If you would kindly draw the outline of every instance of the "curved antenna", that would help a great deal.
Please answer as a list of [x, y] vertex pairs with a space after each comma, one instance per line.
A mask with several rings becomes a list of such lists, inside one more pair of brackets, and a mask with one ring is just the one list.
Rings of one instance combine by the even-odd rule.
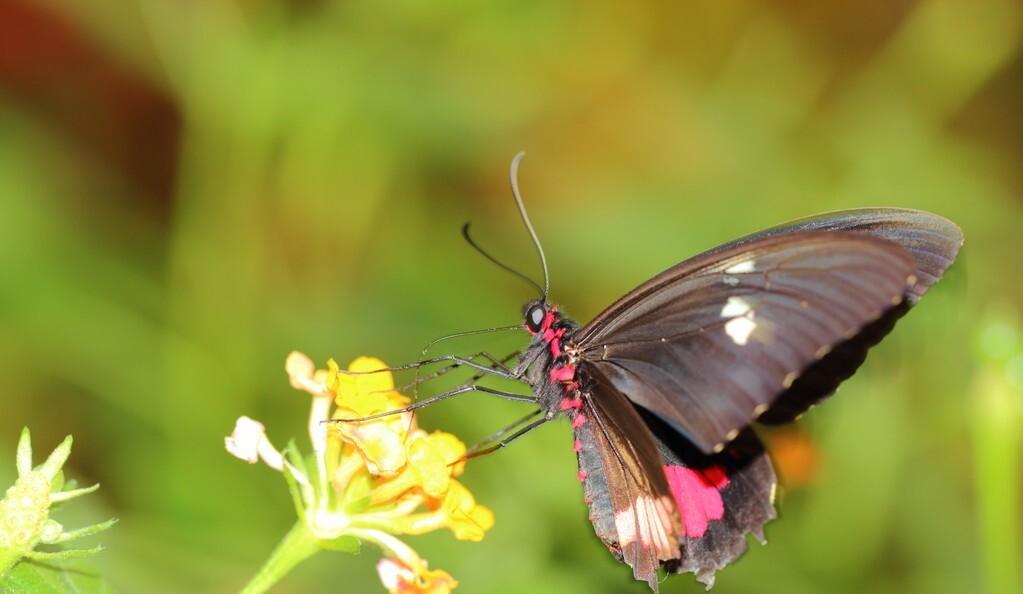
[[514, 269], [500, 261], [481, 247], [470, 235], [469, 231], [470, 227], [470, 223], [466, 222], [462, 228], [462, 236], [474, 249], [490, 261], [504, 270], [513, 274], [533, 286], [539, 293], [546, 294], [535, 281], [519, 271]]
[[520, 213], [522, 219], [532, 239], [535, 246], [543, 268], [544, 286], [542, 293], [542, 301], [546, 302], [549, 290], [549, 278], [547, 262], [540, 242], [536, 233], [530, 221], [519, 191], [517, 176], [520, 163], [525, 156], [525, 151], [520, 151], [514, 158], [511, 163], [509, 173], [512, 192]]

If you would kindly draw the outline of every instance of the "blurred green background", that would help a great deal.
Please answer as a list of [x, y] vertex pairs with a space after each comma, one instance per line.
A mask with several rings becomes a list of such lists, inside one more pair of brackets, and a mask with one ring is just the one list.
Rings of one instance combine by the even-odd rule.
[[[70, 432], [76, 437], [69, 475], [104, 487], [59, 516], [69, 527], [119, 516], [97, 563], [122, 593], [237, 592], [292, 522], [294, 513], [281, 477], [227, 456], [222, 441], [240, 414], [262, 419], [276, 443], [303, 436], [308, 400], [287, 386], [283, 358], [295, 348], [319, 361], [373, 354], [393, 363], [414, 360], [427, 340], [449, 332], [517, 322], [530, 289], [467, 249], [457, 230], [470, 219], [481, 243], [531, 273], [536, 262], [507, 190], [507, 163], [520, 148], [529, 151], [519, 179], [551, 265], [553, 298], [583, 321], [623, 292], [676, 261], [744, 233], [817, 211], [874, 204], [924, 208], [950, 217], [966, 230], [967, 247], [955, 268], [829, 403], [771, 441], [786, 479], [780, 518], [740, 562], [719, 575], [715, 592], [1001, 594], [1020, 591], [1020, 444], [1023, 362], [1017, 319], [1023, 295], [1023, 5], [1014, 0], [827, 3], [797, 0], [696, 3], [249, 1], [109, 0], [3, 1], [0, 13], [0, 485], [10, 483], [17, 432], [28, 424], [41, 452]], [[645, 592], [593, 537], [578, 484], [569, 428], [563, 423], [545, 427], [501, 453], [470, 464], [465, 480], [498, 521], [483, 543], [458, 543], [446, 533], [411, 539], [420, 552], [462, 581], [460, 592], [519, 593]], [[280, 593], [380, 592], [373, 550], [360, 556], [318, 555], [278, 585]], [[525, 411], [519, 405], [471, 395], [424, 411], [422, 422], [475, 442]], [[511, 349], [524, 335], [451, 343], [444, 350]], [[662, 592], [700, 592], [691, 575], [664, 582]]]

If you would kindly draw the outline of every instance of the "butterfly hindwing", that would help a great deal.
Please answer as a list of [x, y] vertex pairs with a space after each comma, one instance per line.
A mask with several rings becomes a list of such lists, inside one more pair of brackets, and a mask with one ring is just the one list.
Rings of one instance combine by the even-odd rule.
[[698, 256], [671, 268], [619, 300], [577, 334], [580, 357], [602, 372], [622, 394], [675, 426], [704, 452], [718, 451], [754, 419], [765, 412], [777, 396], [794, 383], [804, 369], [900, 303], [907, 289], [915, 285], [916, 260], [905, 250], [891, 241], [847, 232], [806, 231], [758, 238], [715, 253], [713, 258]]
[[745, 550], [749, 533], [763, 541], [763, 525], [776, 516], [773, 503], [776, 481], [771, 463], [756, 436], [747, 429], [720, 454], [706, 455], [666, 423], [648, 413], [638, 410], [597, 371], [582, 369], [579, 377], [585, 378], [583, 420], [574, 423], [581, 476], [594, 530], [615, 556], [632, 567], [634, 576], [657, 590], [657, 570], [662, 566], [672, 573], [693, 572], [700, 581], [712, 586], [715, 572], [738, 558]]
[[615, 556], [632, 567], [635, 578], [647, 582], [653, 590], [657, 590], [657, 571], [663, 562], [679, 558], [679, 534], [681, 525], [653, 436], [632, 404], [598, 373], [588, 373], [583, 369], [579, 376], [584, 379], [583, 406], [573, 420], [579, 455], [580, 476], [596, 533]]
[[680, 538], [680, 559], [664, 564], [669, 573], [692, 573], [709, 588], [713, 585], [716, 572], [738, 559], [746, 551], [748, 536], [752, 533], [761, 543], [766, 542], [763, 530], [765, 524], [776, 517], [774, 503], [777, 481], [771, 461], [756, 435], [748, 427], [719, 454], [705, 454], [664, 422], [650, 415], [646, 415], [659, 447], [671, 490], [683, 522]]

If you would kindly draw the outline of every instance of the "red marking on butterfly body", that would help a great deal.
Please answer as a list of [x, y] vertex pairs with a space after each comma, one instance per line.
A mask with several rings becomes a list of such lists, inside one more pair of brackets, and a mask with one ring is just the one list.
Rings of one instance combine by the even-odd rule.
[[552, 354], [556, 358], [562, 354], [561, 344], [561, 340], [566, 332], [566, 328], [560, 328], [555, 331], [552, 327], [556, 320], [556, 308], [550, 308], [545, 315], [538, 332], [533, 332], [528, 325], [525, 325], [526, 330], [533, 334], [541, 334], [545, 343], [547, 343]]
[[546, 334], [550, 329], [555, 320], [555, 316], [556, 308], [551, 307], [546, 313], [543, 321], [541, 325], [540, 332], [546, 335]]
[[565, 328], [561, 328], [555, 331], [549, 329], [543, 332], [543, 338], [549, 345], [550, 350], [553, 356], [556, 358], [560, 356], [562, 351], [561, 350], [560, 342], [565, 333]]
[[574, 365], [568, 364], [560, 366], [553, 367], [550, 372], [550, 379], [555, 382], [571, 382], [575, 376], [575, 369]]
[[701, 470], [695, 470], [679, 465], [665, 465], [664, 471], [679, 511], [682, 516], [686, 536], [693, 538], [702, 538], [706, 532], [710, 521], [721, 520], [724, 515], [724, 504], [720, 491], [729, 485], [729, 480], [725, 470], [719, 466], [714, 466]]
[[573, 398], [569, 397], [564, 397], [560, 402], [559, 408], [563, 411], [572, 410], [577, 410], [582, 408], [583, 402], [581, 398], [577, 397]]

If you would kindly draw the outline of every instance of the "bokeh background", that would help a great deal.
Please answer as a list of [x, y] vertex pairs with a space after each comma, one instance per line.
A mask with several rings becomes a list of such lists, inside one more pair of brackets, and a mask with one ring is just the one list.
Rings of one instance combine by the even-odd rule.
[[[393, 363], [414, 360], [427, 340], [448, 332], [515, 323], [531, 289], [466, 248], [459, 226], [470, 219], [480, 242], [531, 274], [538, 268], [507, 189], [507, 163], [520, 148], [528, 151], [520, 182], [550, 260], [554, 299], [582, 321], [637, 283], [682, 258], [742, 234], [812, 212], [866, 205], [918, 207], [941, 213], [964, 227], [968, 246], [953, 271], [872, 355], [860, 373], [796, 428], [768, 436], [785, 481], [780, 519], [738, 564], [720, 574], [715, 592], [1001, 594], [1021, 591], [1019, 468], [1023, 363], [1017, 317], [1023, 301], [1023, 5], [1014, 0], [727, 1], [695, 3], [333, 1], [3, 0], [0, 14], [0, 484], [10, 483], [17, 432], [28, 424], [41, 451], [74, 433], [70, 475], [104, 487], [60, 516], [70, 526], [119, 516], [96, 563], [122, 593], [237, 592], [294, 519], [281, 477], [228, 457], [221, 442], [241, 413], [263, 420], [277, 443], [302, 436], [308, 400], [287, 386], [283, 358], [295, 348], [321, 361], [373, 354]], [[583, 504], [567, 424], [553, 424], [469, 467], [465, 480], [498, 521], [483, 543], [460, 543], [444, 533], [411, 539], [425, 556], [460, 579], [462, 592], [510, 593], [645, 592], [594, 538]], [[380, 592], [373, 550], [358, 557], [323, 554], [296, 569], [275, 591], [283, 593]], [[422, 422], [477, 441], [523, 412], [519, 405], [468, 395], [425, 411]], [[511, 350], [522, 334], [447, 344], [442, 351]], [[663, 592], [700, 592], [690, 575], [664, 582]]]

